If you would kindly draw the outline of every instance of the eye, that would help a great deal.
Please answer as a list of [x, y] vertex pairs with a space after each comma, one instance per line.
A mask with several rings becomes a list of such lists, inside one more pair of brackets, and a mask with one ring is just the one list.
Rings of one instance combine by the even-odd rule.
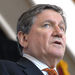
[[59, 25], [60, 30], [63, 32], [67, 31], [66, 30], [66, 26], [62, 20]]
[[52, 25], [49, 24], [44, 24], [42, 27], [48, 28]]
[[60, 27], [61, 31], [65, 32], [65, 28], [64, 27]]

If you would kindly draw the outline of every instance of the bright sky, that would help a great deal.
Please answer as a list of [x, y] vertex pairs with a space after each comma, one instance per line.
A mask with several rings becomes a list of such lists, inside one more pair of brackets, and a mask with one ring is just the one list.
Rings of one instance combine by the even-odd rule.
[[66, 40], [67, 44], [67, 45], [71, 51], [71, 52], [73, 55], [75, 59], [75, 32], [74, 34], [75, 30], [75, 4], [71, 1], [73, 0], [34, 0], [32, 1], [36, 4], [51, 4], [60, 6], [64, 11], [65, 17], [66, 15], [67, 23], [67, 30], [66, 34], [67, 40], [66, 38], [67, 42]]

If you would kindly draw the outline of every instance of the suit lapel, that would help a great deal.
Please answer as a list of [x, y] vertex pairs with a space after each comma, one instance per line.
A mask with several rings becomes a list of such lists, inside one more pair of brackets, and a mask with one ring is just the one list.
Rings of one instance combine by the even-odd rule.
[[21, 68], [24, 73], [28, 75], [43, 75], [43, 74], [32, 62], [25, 58], [21, 58], [17, 63]]

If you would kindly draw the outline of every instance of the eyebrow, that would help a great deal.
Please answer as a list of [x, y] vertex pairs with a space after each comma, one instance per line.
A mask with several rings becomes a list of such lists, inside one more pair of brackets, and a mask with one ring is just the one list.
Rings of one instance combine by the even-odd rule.
[[64, 24], [65, 25], [64, 21], [62, 21], [58, 24]]
[[48, 22], [52, 24], [53, 24], [55, 23], [51, 20], [46, 20], [42, 23]]
[[[55, 25], [55, 22], [51, 20], [46, 20], [42, 23], [48, 22], [54, 25]], [[62, 25], [62, 23], [65, 27], [66, 29], [66, 26], [64, 22], [65, 21], [60, 21], [59, 25]]]
[[[42, 23], [48, 22], [52, 24], [53, 25], [55, 25], [55, 22], [51, 20], [46, 20], [43, 22]], [[63, 25], [65, 28], [65, 32], [66, 30], [66, 25], [64, 21], [59, 21], [61, 22], [57, 25]]]

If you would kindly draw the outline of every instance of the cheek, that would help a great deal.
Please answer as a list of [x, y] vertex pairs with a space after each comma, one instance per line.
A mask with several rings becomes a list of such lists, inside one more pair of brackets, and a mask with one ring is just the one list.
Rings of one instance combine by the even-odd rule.
[[64, 45], [66, 45], [66, 36], [64, 36], [63, 39]]
[[46, 47], [48, 44], [50, 37], [51, 33], [50, 35], [50, 31], [46, 30], [41, 30], [40, 28], [38, 29], [34, 32], [31, 33], [29, 37], [29, 44], [30, 42], [32, 46], [32, 44], [37, 45], [38, 45], [38, 48], [40, 44], [40, 47]]

